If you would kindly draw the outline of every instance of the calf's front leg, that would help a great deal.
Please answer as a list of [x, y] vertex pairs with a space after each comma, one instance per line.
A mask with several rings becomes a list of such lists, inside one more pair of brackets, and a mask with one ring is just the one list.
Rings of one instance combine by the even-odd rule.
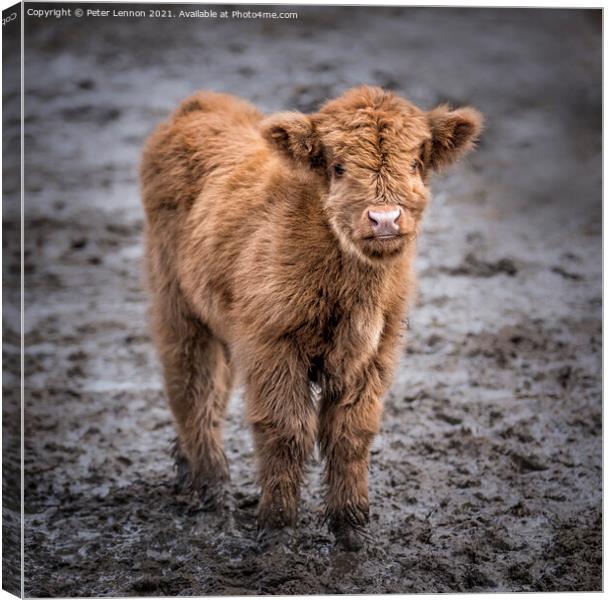
[[258, 523], [261, 528], [274, 529], [294, 525], [296, 520], [300, 488], [307, 462], [315, 442], [316, 416], [308, 379], [308, 372], [296, 349], [287, 343], [279, 348], [276, 344], [268, 348], [258, 348], [251, 353], [256, 362], [247, 368], [246, 383], [246, 397], [249, 420], [251, 424], [258, 461], [258, 478], [261, 489], [261, 494], [258, 511]]
[[402, 335], [401, 310], [396, 309], [387, 314], [379, 347], [367, 363], [349, 376], [340, 377], [341, 369], [330, 372], [322, 389], [319, 423], [319, 443], [322, 456], [325, 460], [326, 514], [330, 529], [334, 534], [339, 544], [348, 549], [358, 549], [363, 543], [363, 529], [369, 518], [368, 478], [370, 447], [380, 428], [382, 409], [382, 398], [392, 378]]
[[322, 396], [319, 429], [319, 443], [322, 456], [325, 460], [326, 508], [326, 515], [330, 529], [334, 534], [339, 544], [348, 549], [358, 549], [362, 542], [362, 531], [369, 518], [368, 477], [370, 448], [375, 436], [379, 432], [382, 407], [380, 397], [383, 391], [383, 385], [376, 367], [372, 364], [361, 374], [356, 385], [337, 396], [330, 394]]

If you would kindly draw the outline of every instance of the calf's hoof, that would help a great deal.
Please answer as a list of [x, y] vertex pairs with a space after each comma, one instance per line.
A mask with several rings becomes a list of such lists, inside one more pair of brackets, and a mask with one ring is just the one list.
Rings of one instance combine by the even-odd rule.
[[295, 524], [296, 520], [296, 508], [290, 507], [281, 502], [266, 502], [262, 499], [258, 508], [257, 518], [258, 528], [257, 542], [261, 550], [265, 551], [284, 546], [288, 544], [291, 538], [291, 531]]
[[330, 513], [328, 519], [329, 525], [329, 529], [334, 535], [337, 545], [341, 548], [348, 551], [357, 551], [361, 549], [370, 538], [370, 536], [366, 527], [369, 521], [369, 509], [367, 504], [365, 505], [351, 505], [341, 511], [334, 513]]
[[280, 530], [289, 527], [293, 527], [296, 522], [296, 509], [287, 508], [284, 504], [272, 504], [260, 503], [257, 515], [257, 521], [260, 530]]
[[172, 456], [174, 460], [174, 466], [176, 473], [176, 477], [174, 487], [174, 492], [179, 493], [190, 487], [190, 468], [187, 460], [182, 452], [176, 439], [172, 452]]
[[361, 550], [364, 546], [369, 537], [365, 527], [360, 525], [355, 525], [345, 521], [334, 522], [330, 523], [330, 530], [334, 535], [336, 541], [336, 545], [343, 550], [352, 552]]
[[204, 511], [220, 511], [225, 509], [228, 504], [228, 494], [226, 486], [226, 480], [214, 480], [205, 481], [199, 485], [197, 490], [201, 506]]
[[275, 488], [262, 491], [257, 512], [257, 520], [259, 529], [281, 529], [287, 527], [292, 527], [296, 524], [298, 504], [298, 496], [289, 490]]
[[214, 471], [204, 474], [193, 475], [189, 462], [176, 441], [173, 452], [176, 472], [176, 477], [174, 489], [175, 493], [178, 493], [191, 490], [197, 493], [199, 499], [203, 510], [210, 511], [222, 509], [226, 504], [228, 500], [226, 485], [229, 479], [228, 469], [225, 461], [217, 467]]
[[292, 528], [288, 527], [284, 527], [280, 528], [264, 526], [259, 528], [256, 538], [256, 542], [261, 551], [266, 551], [287, 546], [291, 541], [293, 536]]

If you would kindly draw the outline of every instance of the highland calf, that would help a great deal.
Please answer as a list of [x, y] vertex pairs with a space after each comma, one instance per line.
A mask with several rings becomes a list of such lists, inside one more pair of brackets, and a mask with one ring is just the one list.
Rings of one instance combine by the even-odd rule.
[[201, 92], [187, 99], [147, 142], [140, 174], [146, 218], [146, 260], [156, 342], [164, 369], [167, 397], [177, 425], [179, 470], [206, 502], [214, 503], [229, 476], [222, 440], [222, 421], [236, 373], [242, 378], [259, 465], [259, 525], [271, 529], [294, 524], [305, 466], [317, 440], [325, 464], [326, 512], [331, 530], [344, 546], [356, 547], [369, 513], [368, 490], [369, 448], [379, 428], [382, 396], [391, 382], [405, 312], [414, 292], [412, 265], [421, 217], [429, 199], [428, 174], [449, 164], [472, 149], [481, 129], [482, 117], [474, 108], [450, 109], [444, 105], [426, 113], [395, 94], [375, 87], [359, 87], [326, 104], [315, 115], [287, 112], [265, 116], [248, 103], [229, 95]]

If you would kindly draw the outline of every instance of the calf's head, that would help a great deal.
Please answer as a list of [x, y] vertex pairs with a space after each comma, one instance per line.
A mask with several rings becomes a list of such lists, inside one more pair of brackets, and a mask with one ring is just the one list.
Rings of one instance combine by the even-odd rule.
[[264, 134], [275, 150], [294, 163], [295, 167], [309, 169], [324, 181], [323, 210], [328, 223], [344, 250], [369, 263], [386, 260], [399, 254], [417, 233], [422, 213], [429, 199], [428, 177], [430, 173], [452, 163], [472, 149], [481, 131], [483, 118], [479, 112], [469, 107], [452, 110], [444, 104], [427, 113], [395, 94], [378, 88], [365, 86], [350, 90], [340, 97], [325, 104], [318, 113], [307, 115], [295, 112], [279, 113], [268, 117], [262, 124]]

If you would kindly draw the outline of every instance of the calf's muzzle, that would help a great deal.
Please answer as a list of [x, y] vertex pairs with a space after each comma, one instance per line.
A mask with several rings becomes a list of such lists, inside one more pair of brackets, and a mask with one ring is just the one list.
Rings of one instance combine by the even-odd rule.
[[375, 206], [366, 208], [370, 228], [375, 237], [382, 238], [388, 238], [397, 236], [400, 232], [400, 219], [402, 212], [399, 207], [391, 206]]

